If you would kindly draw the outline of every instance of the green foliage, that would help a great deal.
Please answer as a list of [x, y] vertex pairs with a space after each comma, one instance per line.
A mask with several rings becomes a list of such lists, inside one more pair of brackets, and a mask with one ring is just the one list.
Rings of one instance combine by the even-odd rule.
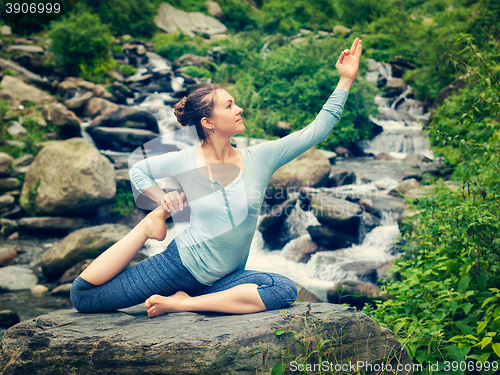
[[110, 211], [117, 214], [120, 217], [130, 217], [132, 214], [135, 206], [133, 193], [129, 190], [118, 189], [114, 197], [114, 202], [110, 207]]
[[[261, 52], [262, 42], [254, 41], [255, 34], [249, 34], [245, 41], [225, 41], [226, 65], [220, 65], [214, 76], [214, 82], [221, 82], [226, 86], [235, 83], [230, 89], [244, 111], [243, 115], [246, 127], [245, 136], [269, 138], [279, 120], [290, 122], [292, 130], [298, 130], [312, 122], [319, 111], [334, 89], [340, 77], [335, 69], [335, 65], [338, 55], [335, 51], [340, 51], [346, 47], [341, 40], [332, 38], [322, 39], [306, 38], [303, 43], [294, 43], [281, 46], [274, 44], [271, 52], [267, 54]], [[325, 141], [319, 144], [320, 148], [331, 149], [341, 144], [347, 147], [356, 140], [369, 137], [370, 129], [368, 117], [375, 109], [372, 104], [375, 91], [372, 85], [363, 80], [361, 72], [358, 79], [351, 92], [341, 120]]]
[[194, 77], [196, 77], [206, 79], [211, 78], [212, 75], [210, 71], [204, 68], [190, 65], [192, 66], [187, 66], [185, 70], [183, 72], [188, 75]]
[[24, 146], [22, 150], [24, 154], [31, 154], [36, 156], [38, 152], [38, 148], [34, 145], [41, 142], [46, 141], [45, 132], [46, 134], [46, 128], [40, 125], [35, 117], [36, 116], [26, 116], [22, 124], [26, 131], [26, 135], [23, 140]]
[[206, 49], [199, 38], [192, 38], [182, 32], [179, 31], [173, 34], [158, 33], [152, 38], [155, 46], [155, 51], [160, 55], [172, 61], [188, 53], [202, 56], [206, 54]]
[[0, 144], [4, 143], [6, 139], [7, 129], [10, 125], [10, 121], [6, 120], [5, 118], [10, 109], [10, 103], [4, 99], [0, 99]]
[[125, 65], [119, 65], [118, 67], [121, 73], [125, 76], [129, 76], [135, 74], [138, 70], [138, 68], [133, 66], [124, 64]]
[[[498, 289], [500, 282], [500, 210], [500, 152], [499, 141], [500, 105], [499, 58], [498, 52], [499, 41], [490, 36], [491, 50], [479, 51], [469, 33], [457, 36], [457, 45], [462, 47], [462, 58], [447, 54], [450, 60], [462, 66], [469, 76], [469, 87], [448, 99], [436, 110], [428, 131], [435, 152], [443, 156], [454, 169], [452, 178], [461, 184], [461, 189], [449, 191], [441, 182], [433, 194], [412, 203], [412, 208], [419, 211], [413, 222], [401, 227], [407, 241], [405, 258], [399, 260], [393, 270], [401, 275], [402, 281], [387, 285], [383, 288], [384, 292], [392, 293], [396, 298], [381, 304], [371, 314], [379, 323], [392, 329], [406, 346], [413, 359], [421, 363], [433, 363], [440, 361], [439, 373], [443, 373], [444, 361], [471, 361], [475, 368], [500, 359], [500, 338], [496, 336], [500, 328], [500, 309]], [[493, 374], [495, 369], [483, 367], [480, 373]], [[459, 368], [453, 374], [465, 374]]]
[[101, 22], [98, 16], [83, 11], [74, 13], [60, 21], [52, 23], [50, 29], [49, 36], [51, 40], [50, 46], [55, 56], [56, 60], [66, 72], [69, 75], [80, 75], [85, 76], [88, 80], [96, 76], [98, 80], [103, 78], [103, 73], [112, 65], [112, 61], [108, 52], [110, 50], [113, 39], [108, 27]]
[[96, 12], [103, 23], [110, 25], [110, 30], [118, 35], [129, 34], [135, 36], [150, 38], [156, 29], [153, 20], [157, 12], [157, 8], [151, 1], [131, 0], [108, 0], [104, 1], [96, 0], [86, 0], [85, 3]]
[[5, 68], [4, 75], [5, 75], [14, 76], [12, 77], [17, 77], [18, 75], [16, 71], [8, 68], [6, 70]]

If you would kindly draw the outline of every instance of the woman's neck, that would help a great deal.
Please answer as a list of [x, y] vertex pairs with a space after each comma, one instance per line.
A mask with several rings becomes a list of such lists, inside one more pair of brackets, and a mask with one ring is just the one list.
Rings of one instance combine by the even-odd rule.
[[207, 139], [207, 141], [201, 146], [205, 159], [210, 160], [216, 161], [220, 163], [224, 163], [227, 160], [231, 159], [234, 155], [234, 148], [231, 144], [229, 139]]

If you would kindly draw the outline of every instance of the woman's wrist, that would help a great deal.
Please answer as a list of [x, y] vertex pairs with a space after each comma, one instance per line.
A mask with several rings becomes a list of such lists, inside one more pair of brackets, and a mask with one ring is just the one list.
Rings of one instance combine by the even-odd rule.
[[353, 82], [354, 82], [354, 79], [349, 78], [340, 76], [341, 77], [336, 88], [336, 89], [341, 90], [343, 90], [349, 92]]

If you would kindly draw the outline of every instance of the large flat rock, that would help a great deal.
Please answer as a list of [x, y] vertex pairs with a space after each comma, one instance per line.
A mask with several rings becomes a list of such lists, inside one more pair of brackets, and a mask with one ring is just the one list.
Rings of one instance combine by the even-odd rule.
[[321, 341], [332, 338], [330, 361], [347, 362], [351, 360], [381, 362], [387, 358], [396, 367], [396, 358], [403, 364], [410, 363], [409, 357], [390, 330], [380, 327], [366, 315], [344, 306], [324, 303], [295, 303], [291, 308], [279, 311], [275, 310], [252, 314], [238, 315], [203, 313], [174, 313], [148, 319], [145, 308], [139, 305], [113, 313], [97, 314], [82, 314], [73, 309], [58, 311], [19, 323], [6, 331], [0, 346], [0, 374], [92, 374], [201, 374], [206, 375], [251, 374], [268, 372], [263, 365], [263, 356], [266, 352], [266, 366], [270, 368], [280, 361], [279, 349], [288, 350], [289, 354], [299, 354], [300, 347], [290, 334], [276, 335], [276, 329], [293, 330], [301, 337], [309, 337]]

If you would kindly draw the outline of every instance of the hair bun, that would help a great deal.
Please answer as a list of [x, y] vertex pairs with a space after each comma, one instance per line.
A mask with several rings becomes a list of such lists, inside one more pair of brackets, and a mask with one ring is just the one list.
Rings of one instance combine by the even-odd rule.
[[187, 127], [188, 123], [187, 117], [185, 113], [185, 105], [188, 97], [184, 97], [183, 99], [174, 105], [174, 113], [177, 118], [178, 122], [182, 125]]

